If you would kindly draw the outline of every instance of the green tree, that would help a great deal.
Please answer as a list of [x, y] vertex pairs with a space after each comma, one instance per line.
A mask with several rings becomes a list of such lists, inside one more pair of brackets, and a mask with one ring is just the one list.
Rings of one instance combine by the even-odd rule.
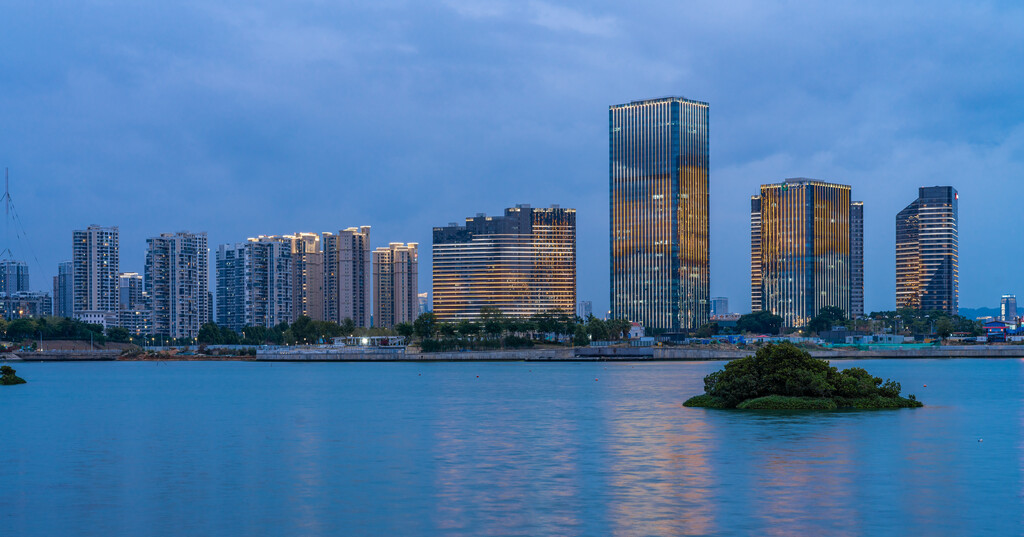
[[130, 340], [130, 334], [127, 329], [120, 327], [111, 327], [106, 330], [107, 339], [112, 342], [121, 343], [128, 343]]
[[394, 328], [395, 332], [404, 337], [408, 340], [414, 335], [415, 329], [412, 323], [398, 323]]
[[767, 311], [761, 311], [741, 316], [737, 323], [737, 330], [743, 333], [778, 335], [781, 331], [784, 320], [779, 316]]
[[591, 315], [587, 318], [587, 331], [593, 341], [606, 341], [611, 339], [611, 334], [606, 322]]
[[415, 333], [418, 338], [423, 339], [428, 339], [433, 337], [437, 328], [437, 322], [434, 313], [430, 312], [427, 312], [420, 315], [413, 323]]
[[197, 337], [199, 344], [211, 345], [212, 344], [220, 344], [222, 336], [220, 328], [215, 323], [206, 323], [201, 326]]
[[818, 314], [809, 322], [805, 328], [805, 333], [819, 333], [830, 330], [833, 326], [847, 318], [845, 312], [838, 307], [828, 306], [820, 309]]
[[585, 346], [589, 345], [590, 341], [587, 330], [583, 324], [576, 324], [575, 327], [575, 331], [573, 339], [574, 346]]
[[719, 327], [718, 323], [714, 322], [710, 322], [703, 325], [695, 332], [695, 336], [699, 338], [709, 338], [714, 336], [719, 333]]
[[936, 332], [939, 336], [939, 337], [944, 339], [949, 337], [953, 332], [955, 327], [952, 320], [948, 318], [942, 318], [937, 321], [935, 327]]

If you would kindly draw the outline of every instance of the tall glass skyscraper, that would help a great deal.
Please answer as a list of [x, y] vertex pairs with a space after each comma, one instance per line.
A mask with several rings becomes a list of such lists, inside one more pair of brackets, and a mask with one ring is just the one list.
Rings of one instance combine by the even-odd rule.
[[671, 331], [692, 330], [709, 321], [710, 275], [709, 246], [708, 111], [708, 103], [674, 97], [632, 102], [610, 107], [610, 180], [611, 304], [612, 316], [643, 324], [648, 329]]
[[786, 326], [803, 327], [825, 307], [837, 307], [848, 315], [855, 315], [855, 308], [863, 309], [863, 203], [850, 201], [851, 187], [809, 179], [787, 179], [784, 183], [761, 185], [761, 195], [753, 198], [751, 208], [752, 300], [755, 311], [769, 311], [782, 317]]
[[958, 313], [958, 192], [952, 187], [948, 186], [920, 187], [918, 198], [896, 216], [896, 247], [897, 307], [918, 309], [926, 311], [939, 310], [954, 314]]

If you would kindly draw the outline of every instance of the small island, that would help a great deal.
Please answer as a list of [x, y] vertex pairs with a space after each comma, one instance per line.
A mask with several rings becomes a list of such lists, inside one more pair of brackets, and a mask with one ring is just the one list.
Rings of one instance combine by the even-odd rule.
[[0, 385], [11, 385], [24, 384], [27, 382], [15, 374], [16, 372], [11, 366], [0, 366]]
[[812, 358], [810, 354], [789, 343], [767, 345], [759, 349], [755, 355], [731, 361], [724, 368], [705, 377], [705, 394], [693, 397], [685, 402], [683, 406], [722, 409], [793, 410], [880, 409], [914, 408], [923, 406], [913, 394], [905, 398], [900, 396], [901, 383], [872, 376], [863, 368], [849, 368], [841, 371], [824, 360]]

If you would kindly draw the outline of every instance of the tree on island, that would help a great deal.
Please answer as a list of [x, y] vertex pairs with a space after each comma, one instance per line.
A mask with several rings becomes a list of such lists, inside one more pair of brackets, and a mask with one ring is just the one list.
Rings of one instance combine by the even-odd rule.
[[853, 408], [862, 409], [907, 408], [924, 406], [912, 395], [907, 398], [900, 397], [901, 385], [897, 382], [874, 377], [862, 368], [851, 368], [841, 371], [824, 360], [814, 358], [808, 353], [789, 343], [767, 345], [759, 349], [755, 355], [731, 361], [724, 368], [705, 377], [705, 394], [694, 397], [685, 402], [683, 406], [725, 409], [822, 409]]
[[17, 376], [15, 370], [9, 366], [0, 366], [0, 385], [9, 385], [26, 384], [25, 380]]

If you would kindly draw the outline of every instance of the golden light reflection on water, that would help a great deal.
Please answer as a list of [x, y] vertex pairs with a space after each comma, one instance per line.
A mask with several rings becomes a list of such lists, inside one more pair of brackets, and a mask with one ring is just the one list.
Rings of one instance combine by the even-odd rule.
[[682, 420], [668, 418], [677, 406], [668, 404], [658, 412], [635, 402], [617, 405], [608, 408], [612, 446], [608, 470], [614, 501], [609, 507], [614, 535], [630, 536], [641, 535], [704, 535], [714, 531], [716, 514], [711, 492], [715, 484], [708, 462], [709, 453], [715, 449], [716, 439], [705, 421], [703, 412], [687, 413]]

